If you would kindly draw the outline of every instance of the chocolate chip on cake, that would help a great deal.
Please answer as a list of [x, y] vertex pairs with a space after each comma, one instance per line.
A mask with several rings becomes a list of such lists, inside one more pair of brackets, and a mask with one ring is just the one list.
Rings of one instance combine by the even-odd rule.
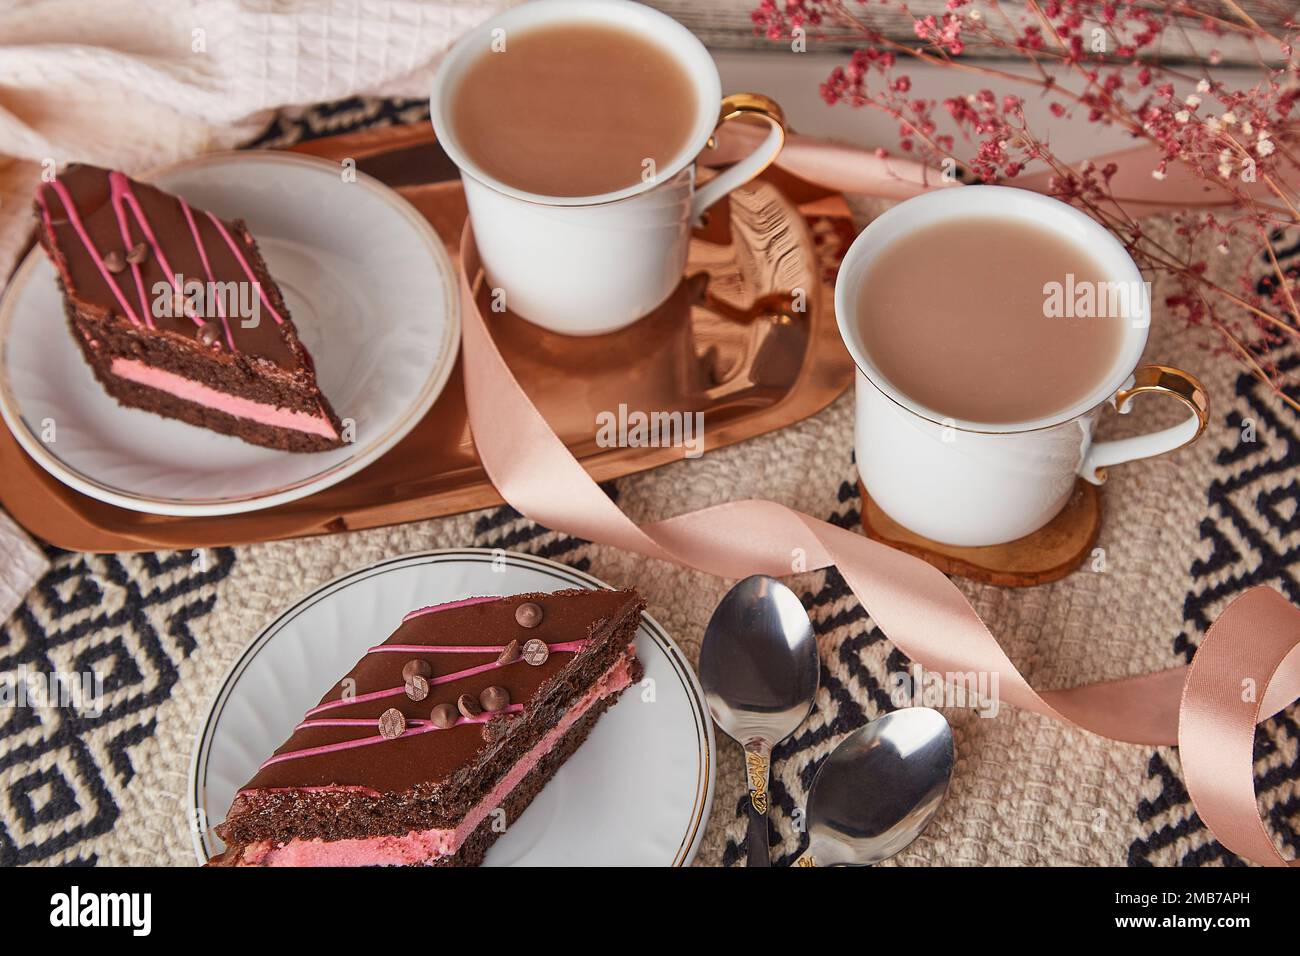
[[410, 681], [412, 677], [418, 676], [426, 679], [431, 677], [433, 674], [432, 666], [425, 660], [419, 659], [412, 659], [405, 663], [402, 669], [402, 676], [405, 681]]
[[507, 688], [495, 685], [485, 689], [480, 693], [479, 700], [484, 711], [491, 712], [498, 712], [510, 705], [510, 696]]
[[382, 713], [378, 722], [380, 735], [387, 739], [394, 739], [401, 736], [406, 730], [406, 721], [403, 713], [395, 708], [389, 708]]
[[423, 700], [428, 696], [430, 687], [429, 683], [427, 679], [417, 674], [412, 676], [405, 681], [405, 692], [407, 697], [414, 701], [419, 701]]
[[205, 345], [211, 348], [220, 348], [222, 332], [218, 322], [211, 321], [207, 321], [198, 326], [196, 332], [197, 338]]
[[516, 640], [511, 640], [504, 648], [498, 657], [496, 663], [500, 665], [508, 664], [518, 660], [521, 655], [519, 642]]
[[538, 666], [544, 664], [549, 657], [549, 648], [546, 643], [538, 639], [531, 639], [523, 645], [522, 655], [527, 664]]
[[482, 712], [482, 708], [477, 700], [469, 694], [462, 694], [458, 699], [457, 704], [457, 708], [462, 715], [469, 720], [479, 716]]
[[458, 718], [457, 708], [447, 703], [441, 703], [434, 706], [431, 711], [430, 720], [432, 724], [440, 729], [448, 729], [456, 725]]
[[105, 268], [110, 272], [115, 274], [123, 271], [126, 267], [126, 260], [123, 254], [117, 250], [112, 250], [105, 255], [103, 259]]
[[525, 602], [516, 608], [515, 616], [517, 623], [526, 628], [535, 628], [542, 622], [543, 616], [542, 608], [534, 602]]
[[126, 255], [126, 261], [131, 264], [138, 265], [144, 262], [148, 255], [148, 245], [144, 242], [140, 242], [131, 248]]

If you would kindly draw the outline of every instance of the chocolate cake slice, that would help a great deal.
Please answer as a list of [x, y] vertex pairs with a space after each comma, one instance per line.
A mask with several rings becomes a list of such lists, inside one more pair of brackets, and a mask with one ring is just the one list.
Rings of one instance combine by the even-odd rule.
[[325, 450], [342, 445], [343, 425], [318, 387], [312, 359], [299, 339], [282, 295], [242, 220], [225, 221], [157, 188], [131, 180], [121, 173], [76, 163], [37, 189], [38, 239], [57, 269], [71, 331], [99, 383], [119, 402], [276, 449], [305, 452]]
[[370, 648], [357, 665], [323, 696], [239, 793], [217, 832], [228, 848], [209, 864], [234, 866], [413, 865], [476, 866], [507, 824], [514, 822], [556, 771], [588, 735], [596, 721], [643, 672], [632, 645], [644, 603], [636, 591], [574, 590], [499, 598], [478, 597], [411, 611], [385, 643]]

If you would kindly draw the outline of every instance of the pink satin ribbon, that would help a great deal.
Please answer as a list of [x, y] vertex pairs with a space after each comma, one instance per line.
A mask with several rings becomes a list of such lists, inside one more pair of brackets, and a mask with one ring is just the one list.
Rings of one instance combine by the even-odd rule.
[[[1228, 849], [1262, 865], [1288, 865], [1269, 837], [1256, 808], [1252, 758], [1254, 726], [1300, 697], [1300, 611], [1271, 589], [1258, 587], [1237, 598], [1212, 626], [1191, 666], [1057, 690], [1036, 691], [1016, 668], [960, 591], [944, 574], [918, 558], [771, 501], [745, 499], [638, 526], [605, 495], [558, 438], [519, 385], [490, 336], [474, 295], [481, 269], [468, 223], [462, 238], [463, 362], [470, 425], [480, 458], [495, 487], [512, 506], [535, 522], [579, 537], [731, 579], [758, 573], [778, 576], [835, 565], [881, 630], [906, 655], [932, 672], [997, 672], [1002, 700], [1116, 740], [1145, 745], [1179, 745], [1187, 787], [1202, 820]], [[1242, 688], [1257, 687], [1254, 701]]]

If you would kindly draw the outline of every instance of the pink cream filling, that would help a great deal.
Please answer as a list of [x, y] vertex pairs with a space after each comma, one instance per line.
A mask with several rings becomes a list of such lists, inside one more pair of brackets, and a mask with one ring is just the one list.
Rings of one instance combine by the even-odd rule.
[[117, 357], [113, 359], [110, 368], [111, 373], [124, 379], [227, 414], [271, 427], [290, 429], [333, 439], [338, 437], [330, 420], [322, 414], [316, 415], [259, 402], [225, 393], [174, 373], [153, 367], [136, 360]]
[[598, 701], [613, 695], [630, 685], [633, 647], [629, 646], [628, 654], [621, 657], [498, 783], [493, 790], [469, 811], [456, 828], [413, 831], [401, 836], [383, 836], [332, 841], [314, 840], [294, 840], [277, 845], [268, 840], [251, 844], [244, 849], [239, 865], [288, 866], [396, 866], [420, 864], [434, 858], [454, 854], [474, 830], [556, 745], [567, 731]]

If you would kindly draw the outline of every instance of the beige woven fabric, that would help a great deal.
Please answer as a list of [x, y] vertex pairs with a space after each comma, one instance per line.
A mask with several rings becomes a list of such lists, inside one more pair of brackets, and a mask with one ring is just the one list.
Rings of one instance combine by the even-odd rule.
[[48, 568], [48, 563], [40, 549], [23, 530], [4, 511], [0, 509], [0, 621], [6, 619], [20, 603], [28, 591]]
[[276, 109], [342, 99], [359, 94], [425, 96], [442, 55], [464, 31], [517, 0], [337, 0], [328, 4], [287, 4], [256, 0], [114, 0], [12, 0], [0, 7], [0, 274], [7, 275], [27, 235], [31, 196], [41, 174], [72, 161], [92, 162], [136, 173], [206, 151], [233, 148], [263, 130]]
[[[1208, 552], [1197, 530], [1207, 513], [1206, 489], [1221, 470], [1214, 462], [1221, 449], [1235, 445], [1240, 435], [1224, 424], [1240, 370], [1233, 362], [1200, 349], [1200, 335], [1163, 316], [1156, 322], [1147, 357], [1200, 372], [1214, 397], [1213, 424], [1199, 445], [1171, 457], [1115, 468], [1104, 492], [1105, 520], [1099, 544], [1105, 551], [1105, 571], [1083, 568], [1059, 583], [1018, 591], [962, 583], [962, 588], [1023, 671], [1040, 687], [1057, 687], [1177, 664], [1172, 642], [1183, 627], [1182, 603], [1193, 582], [1188, 569]], [[928, 833], [895, 861], [899, 864], [1124, 865], [1133, 841], [1190, 813], [1186, 805], [1140, 824], [1134, 812], [1140, 798], [1156, 798], [1159, 782], [1147, 778], [1153, 749], [1113, 743], [1032, 714], [1006, 709], [990, 720], [968, 712], [946, 711], [955, 728], [958, 764], [950, 795]], [[416, 549], [477, 544], [474, 514], [394, 528], [241, 548], [232, 574], [216, 587], [217, 608], [198, 625], [199, 648], [184, 662], [177, 690], [159, 710], [157, 734], [132, 752], [138, 777], [117, 796], [121, 815], [111, 835], [97, 841], [103, 863], [193, 863], [183, 794], [194, 735], [224, 671], [252, 636], [288, 603], [323, 581], [373, 561]], [[769, 497], [818, 516], [846, 513], [839, 492], [850, 471], [852, 405], [847, 395], [824, 412], [786, 430], [620, 482], [620, 505], [636, 519], [647, 520], [741, 497]], [[600, 546], [586, 546], [570, 556], [590, 558], [592, 573], [612, 583], [640, 587], [653, 613], [694, 660], [709, 613], [731, 583]], [[697, 863], [721, 863], [728, 841], [743, 840], [744, 820], [735, 812], [744, 790], [739, 749], [719, 738], [717, 796]], [[776, 776], [799, 801], [805, 793], [798, 771], [831, 746], [831, 741], [774, 767]], [[838, 657], [846, 636], [863, 631], [860, 621], [823, 633], [820, 650], [832, 675], [847, 674]], [[1159, 418], [1147, 404], [1125, 421], [1109, 414], [1102, 425], [1104, 435], [1145, 430]], [[871, 673], [884, 674], [891, 644], [878, 640], [859, 655]], [[836, 720], [837, 710], [825, 688], [812, 727]], [[778, 816], [782, 854], [798, 843], [788, 817]], [[851, 607], [849, 594], [815, 610], [823, 621]], [[827, 574], [801, 575], [796, 587], [817, 594]], [[1296, 796], [1295, 782], [1271, 793], [1266, 804]], [[1178, 846], [1180, 854], [1208, 839], [1203, 832]], [[1173, 850], [1150, 857], [1155, 862], [1176, 863]], [[1260, 454], [1268, 454], [1269, 431], [1260, 428]], [[1177, 771], [1177, 755], [1167, 749], [1158, 754]], [[1274, 759], [1295, 763], [1294, 752]]]

